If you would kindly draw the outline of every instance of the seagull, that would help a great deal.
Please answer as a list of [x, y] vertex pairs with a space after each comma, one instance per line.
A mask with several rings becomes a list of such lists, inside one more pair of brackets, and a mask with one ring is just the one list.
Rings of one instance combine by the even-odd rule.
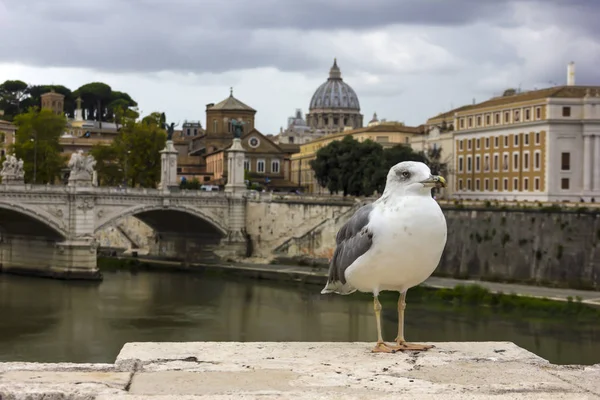
[[[423, 282], [433, 273], [441, 258], [447, 240], [447, 227], [445, 218], [437, 201], [432, 198], [431, 191], [433, 187], [446, 187], [446, 180], [441, 176], [432, 175], [430, 168], [422, 162], [405, 161], [394, 165], [388, 173], [385, 189], [381, 197], [374, 202], [359, 208], [337, 233], [335, 250], [329, 266], [328, 282], [320, 294], [334, 293], [348, 296], [356, 291], [373, 293], [378, 339], [373, 352], [393, 353], [397, 351], [426, 351], [434, 346], [406, 342], [404, 338], [404, 314], [407, 290]], [[398, 304], [398, 333], [393, 346], [384, 342], [381, 331], [381, 305], [378, 298], [381, 291], [396, 291], [400, 293]]]

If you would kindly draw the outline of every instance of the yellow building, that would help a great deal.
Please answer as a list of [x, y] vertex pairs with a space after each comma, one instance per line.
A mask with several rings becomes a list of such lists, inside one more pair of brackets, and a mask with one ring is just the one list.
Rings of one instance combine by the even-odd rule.
[[291, 160], [291, 181], [303, 187], [308, 193], [328, 193], [327, 189], [320, 186], [315, 179], [313, 170], [310, 166], [310, 162], [316, 158], [317, 151], [321, 148], [336, 140], [342, 140], [345, 136], [350, 136], [359, 141], [371, 140], [380, 144], [385, 148], [392, 147], [399, 144], [409, 145], [412, 137], [423, 133], [423, 127], [410, 127], [398, 122], [382, 122], [366, 127], [328, 135], [305, 144], [301, 145], [299, 153], [292, 155]]
[[502, 95], [472, 106], [463, 107], [454, 113], [454, 157], [455, 178], [453, 183], [456, 197], [470, 199], [524, 200], [537, 201], [572, 201], [600, 199], [600, 86], [575, 86], [573, 80], [566, 85], [519, 93], [509, 89]]

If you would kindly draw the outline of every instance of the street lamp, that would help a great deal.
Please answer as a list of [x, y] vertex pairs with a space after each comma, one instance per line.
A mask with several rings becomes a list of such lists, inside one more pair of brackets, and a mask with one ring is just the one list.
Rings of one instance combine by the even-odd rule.
[[127, 189], [128, 185], [128, 162], [131, 151], [128, 150], [126, 153], [126, 158], [125, 163], [124, 174], [125, 186]]
[[37, 183], [36, 182], [37, 168], [37, 133], [34, 132], [35, 136], [36, 137], [30, 138], [31, 142], [33, 142], [34, 146], [34, 161], [33, 180], [33, 184]]

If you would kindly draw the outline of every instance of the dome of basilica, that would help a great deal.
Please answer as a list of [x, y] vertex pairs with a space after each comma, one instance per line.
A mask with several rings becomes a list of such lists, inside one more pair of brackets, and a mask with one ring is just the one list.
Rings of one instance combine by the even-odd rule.
[[342, 109], [360, 111], [360, 107], [358, 98], [355, 92], [341, 77], [341, 73], [336, 60], [334, 60], [334, 63], [330, 70], [329, 77], [326, 82], [318, 87], [311, 99], [309, 107], [310, 111], [317, 109]]
[[360, 112], [360, 106], [358, 98], [354, 90], [346, 83], [342, 79], [340, 70], [336, 59], [331, 67], [327, 81], [318, 87], [311, 99], [306, 120], [312, 130], [328, 133], [339, 132], [349, 128], [352, 129], [361, 128], [363, 125], [363, 116]]

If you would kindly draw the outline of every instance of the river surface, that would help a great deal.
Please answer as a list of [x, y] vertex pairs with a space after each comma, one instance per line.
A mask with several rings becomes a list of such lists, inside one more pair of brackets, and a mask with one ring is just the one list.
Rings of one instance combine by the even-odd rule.
[[[15, 276], [0, 273], [0, 361], [79, 362], [113, 362], [125, 342], [151, 341], [362, 341], [374, 343], [376, 335], [372, 302], [367, 297], [354, 296], [320, 295], [320, 286], [236, 279], [179, 273], [146, 272], [134, 274], [127, 272], [104, 272], [104, 282], [92, 284]], [[583, 325], [564, 320], [531, 320], [493, 313], [476, 308], [459, 310], [452, 307], [412, 302], [409, 290], [405, 333], [409, 341], [511, 341], [556, 364], [600, 364], [600, 323]], [[383, 303], [384, 338], [390, 342], [397, 334], [396, 303], [389, 300]]]

